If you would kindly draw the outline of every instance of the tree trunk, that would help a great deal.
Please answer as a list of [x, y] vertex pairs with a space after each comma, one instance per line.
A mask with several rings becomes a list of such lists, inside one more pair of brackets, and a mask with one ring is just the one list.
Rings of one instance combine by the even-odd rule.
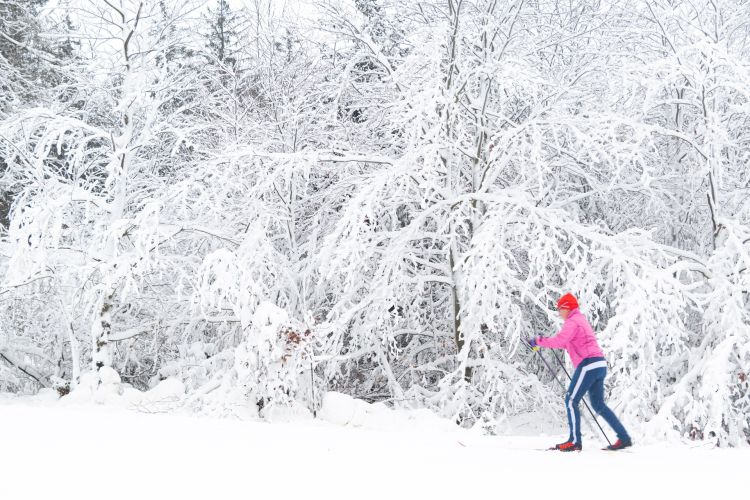
[[99, 309], [98, 317], [96, 318], [92, 329], [93, 351], [92, 361], [94, 370], [98, 370], [104, 366], [111, 366], [111, 355], [109, 345], [109, 336], [111, 332], [112, 316], [114, 292], [105, 295], [101, 302]]

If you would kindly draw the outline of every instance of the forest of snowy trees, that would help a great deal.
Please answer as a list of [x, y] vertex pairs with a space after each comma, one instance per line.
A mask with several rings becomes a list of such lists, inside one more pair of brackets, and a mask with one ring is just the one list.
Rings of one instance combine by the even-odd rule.
[[563, 292], [574, 292], [595, 329], [611, 366], [607, 389], [612, 407], [641, 435], [702, 439], [730, 446], [750, 441], [750, 3], [740, 0], [246, 0], [0, 0], [0, 390], [28, 394], [48, 387], [65, 394], [83, 384], [119, 380], [142, 391], [171, 376], [187, 388], [182, 404], [197, 411], [226, 416], [249, 408], [261, 418], [271, 406], [300, 404], [314, 412], [324, 391], [338, 391], [369, 401], [428, 408], [465, 426], [480, 425], [490, 432], [502, 419], [544, 408], [559, 412], [560, 390], [522, 340], [560, 328], [553, 304]]

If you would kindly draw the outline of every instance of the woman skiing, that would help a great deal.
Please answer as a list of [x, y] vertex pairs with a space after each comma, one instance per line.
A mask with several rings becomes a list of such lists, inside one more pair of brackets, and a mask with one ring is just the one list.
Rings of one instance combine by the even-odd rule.
[[558, 301], [557, 308], [564, 324], [558, 334], [550, 338], [539, 337], [527, 340], [531, 347], [560, 348], [567, 350], [575, 369], [566, 396], [565, 403], [570, 433], [567, 441], [554, 447], [561, 451], [577, 451], [582, 449], [579, 402], [588, 391], [593, 410], [600, 414], [616, 433], [618, 438], [615, 443], [606, 448], [610, 450], [619, 450], [633, 445], [632, 441], [624, 427], [612, 411], [604, 402], [604, 381], [607, 370], [607, 364], [603, 353], [596, 340], [593, 330], [586, 318], [579, 310], [577, 300], [571, 293], [562, 296]]

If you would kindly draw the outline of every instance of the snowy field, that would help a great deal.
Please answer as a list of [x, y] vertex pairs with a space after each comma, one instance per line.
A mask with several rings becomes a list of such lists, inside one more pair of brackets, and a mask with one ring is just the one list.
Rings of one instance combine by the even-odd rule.
[[630, 452], [616, 453], [599, 451], [600, 443], [590, 439], [582, 453], [565, 454], [541, 450], [560, 436], [516, 437], [491, 437], [455, 428], [432, 418], [417, 419], [410, 425], [400, 424], [354, 427], [318, 420], [273, 424], [201, 417], [141, 413], [105, 406], [64, 404], [3, 396], [0, 400], [0, 499], [200, 499], [311, 498], [340, 499], [532, 498], [729, 499], [747, 498], [746, 474], [750, 465], [750, 449], [713, 449], [676, 444], [639, 446]]

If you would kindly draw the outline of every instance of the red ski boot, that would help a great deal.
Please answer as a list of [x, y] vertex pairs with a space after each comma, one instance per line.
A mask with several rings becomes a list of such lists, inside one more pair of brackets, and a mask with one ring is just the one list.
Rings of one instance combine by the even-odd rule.
[[632, 441], [630, 440], [623, 440], [619, 439], [613, 444], [608, 446], [605, 450], [615, 451], [625, 449], [623, 448], [631, 447], [632, 445]]
[[569, 441], [567, 442], [556, 445], [555, 449], [559, 451], [564, 452], [581, 451], [582, 449], [581, 444]]

